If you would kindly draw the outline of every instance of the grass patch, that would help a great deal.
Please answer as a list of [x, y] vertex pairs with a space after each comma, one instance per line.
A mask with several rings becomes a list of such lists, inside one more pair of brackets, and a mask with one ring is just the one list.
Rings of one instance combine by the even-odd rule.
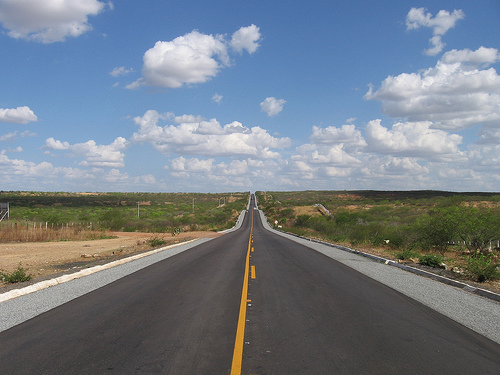
[[24, 269], [19, 263], [19, 266], [14, 271], [10, 272], [11, 273], [1, 270], [0, 273], [0, 278], [6, 283], [14, 283], [23, 282], [31, 280], [32, 276], [32, 275], [27, 273], [27, 269]]
[[420, 258], [421, 255], [416, 251], [409, 249], [405, 249], [395, 254], [396, 259], [403, 260], [409, 260], [416, 259]]
[[154, 235], [147, 239], [146, 242], [153, 248], [162, 246], [167, 244], [169, 242], [163, 236], [158, 234], [154, 234]]
[[428, 254], [424, 255], [419, 258], [419, 262], [420, 264], [436, 268], [440, 268], [442, 263], [443, 263], [443, 257], [439, 255], [435, 254]]

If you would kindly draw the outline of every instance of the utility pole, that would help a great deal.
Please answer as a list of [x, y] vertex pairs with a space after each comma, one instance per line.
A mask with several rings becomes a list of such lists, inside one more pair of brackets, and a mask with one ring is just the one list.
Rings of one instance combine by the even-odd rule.
[[140, 203], [142, 202], [137, 202], [137, 216], [139, 219], [140, 215], [140, 211], [138, 210], [140, 210], [139, 206], [140, 208]]

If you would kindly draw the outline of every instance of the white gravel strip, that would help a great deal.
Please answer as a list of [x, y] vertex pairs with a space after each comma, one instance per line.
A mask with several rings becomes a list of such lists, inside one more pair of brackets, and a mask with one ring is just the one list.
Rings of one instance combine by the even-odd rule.
[[396, 290], [414, 299], [465, 326], [500, 344], [500, 303], [443, 283], [432, 280], [386, 264], [374, 261], [360, 255], [341, 250], [337, 248], [301, 238], [272, 229], [262, 211], [260, 211], [262, 222], [268, 230], [302, 244], [344, 264]]
[[213, 238], [203, 238], [161, 248], [98, 266], [93, 267], [71, 274], [48, 280], [23, 288], [0, 294], [0, 332], [23, 322], [71, 300], [108, 284], [148, 266], [182, 252], [212, 239]]

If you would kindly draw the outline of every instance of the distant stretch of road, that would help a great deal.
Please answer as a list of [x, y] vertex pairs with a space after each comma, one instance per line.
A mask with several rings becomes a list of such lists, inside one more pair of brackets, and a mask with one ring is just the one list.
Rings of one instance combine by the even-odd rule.
[[476, 333], [414, 300], [328, 257], [264, 229], [252, 198], [248, 212], [240, 229], [192, 248], [127, 276], [0, 333], [0, 374], [301, 374], [500, 374], [500, 345]]

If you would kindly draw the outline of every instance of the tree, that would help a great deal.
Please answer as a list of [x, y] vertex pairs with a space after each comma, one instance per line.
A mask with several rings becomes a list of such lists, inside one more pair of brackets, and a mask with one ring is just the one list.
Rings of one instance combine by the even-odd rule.
[[433, 249], [442, 254], [444, 254], [447, 250], [451, 241], [457, 236], [457, 222], [459, 218], [459, 210], [455, 207], [448, 208], [436, 209], [430, 212], [430, 214], [426, 215], [419, 221], [418, 226], [419, 238], [422, 245], [428, 248]]
[[458, 235], [470, 252], [474, 254], [480, 254], [486, 252], [489, 248], [491, 242], [500, 238], [500, 213], [489, 209], [481, 209], [473, 207], [460, 207], [457, 219], [457, 231]]

